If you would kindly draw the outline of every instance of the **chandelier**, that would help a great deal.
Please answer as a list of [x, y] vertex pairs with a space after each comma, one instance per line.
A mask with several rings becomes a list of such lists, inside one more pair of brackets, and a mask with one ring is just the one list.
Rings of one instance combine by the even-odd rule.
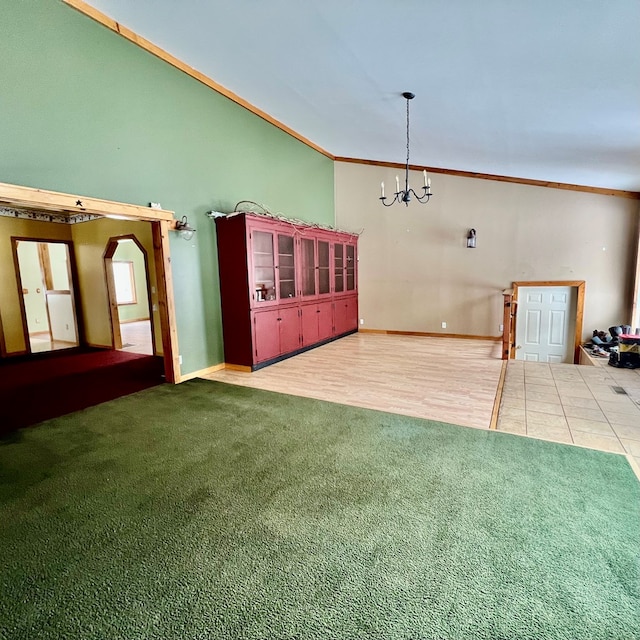
[[385, 195], [384, 182], [381, 183], [381, 197], [379, 198], [383, 205], [388, 207], [397, 202], [404, 202], [407, 207], [413, 196], [419, 203], [427, 203], [432, 195], [431, 190], [430, 178], [428, 178], [426, 170], [423, 170], [424, 185], [422, 188], [423, 193], [419, 196], [409, 185], [409, 167], [410, 147], [409, 124], [409, 101], [415, 97], [415, 94], [408, 92], [403, 92], [402, 95], [407, 101], [406, 108], [406, 154], [405, 177], [404, 190], [400, 190], [400, 184], [399, 177], [396, 175], [396, 190], [394, 194], [394, 199], [387, 204]]

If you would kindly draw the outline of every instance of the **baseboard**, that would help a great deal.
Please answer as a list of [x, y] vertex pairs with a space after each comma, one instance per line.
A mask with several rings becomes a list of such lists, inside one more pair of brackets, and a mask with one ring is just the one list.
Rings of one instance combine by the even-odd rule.
[[461, 334], [427, 332], [425, 332], [390, 330], [370, 329], [359, 328], [358, 333], [365, 333], [391, 335], [396, 335], [443, 338], [468, 339], [476, 340], [495, 341], [501, 341], [503, 336], [485, 336]]
[[111, 344], [103, 345], [105, 344], [98, 344], [86, 342], [83, 346], [85, 346], [89, 348], [98, 349], [105, 349], [109, 350], [113, 349], [113, 345]]
[[579, 359], [578, 364], [588, 366], [597, 366], [595, 360], [587, 350], [583, 346], [579, 346]]
[[24, 350], [5, 353], [2, 358], [8, 359], [21, 356], [30, 355], [30, 352], [25, 349]]
[[179, 375], [176, 380], [176, 384], [190, 380], [208, 374], [218, 371], [225, 368], [225, 363], [220, 364], [216, 365], [193, 372], [188, 373]]
[[120, 324], [126, 324], [130, 323], [146, 321], [150, 321], [150, 317], [144, 317], [140, 318], [137, 318], [124, 320], [120, 320]]
[[253, 369], [249, 366], [232, 364], [230, 363], [225, 363], [222, 367], [226, 370], [238, 371], [242, 372], [246, 372], [250, 373]]

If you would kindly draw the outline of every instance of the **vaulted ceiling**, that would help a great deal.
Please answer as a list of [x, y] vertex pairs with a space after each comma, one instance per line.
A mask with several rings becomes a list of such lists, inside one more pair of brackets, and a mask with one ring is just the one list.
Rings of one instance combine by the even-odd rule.
[[640, 192], [640, 2], [636, 0], [324, 0], [312, 3], [299, 0], [89, 0], [91, 5], [209, 77], [335, 156], [403, 163], [406, 157], [404, 90], [417, 94], [411, 105], [411, 164]]

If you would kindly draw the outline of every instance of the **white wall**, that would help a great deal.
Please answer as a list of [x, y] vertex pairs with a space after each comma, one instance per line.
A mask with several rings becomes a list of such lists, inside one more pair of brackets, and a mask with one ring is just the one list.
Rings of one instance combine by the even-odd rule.
[[[350, 231], [363, 231], [359, 243], [359, 302], [363, 328], [489, 336], [498, 336], [502, 315], [502, 291], [511, 287], [513, 281], [563, 280], [586, 280], [584, 335], [630, 319], [632, 288], [637, 245], [639, 200], [439, 174], [431, 174], [433, 197], [430, 203], [383, 207], [379, 200], [381, 180], [385, 182], [387, 195], [395, 184], [396, 169], [348, 163], [335, 162], [336, 226]], [[471, 227], [478, 231], [478, 248], [466, 249], [466, 234]], [[413, 171], [409, 178], [418, 186], [422, 184], [422, 174]], [[441, 321], [447, 321], [447, 329], [441, 329]]]

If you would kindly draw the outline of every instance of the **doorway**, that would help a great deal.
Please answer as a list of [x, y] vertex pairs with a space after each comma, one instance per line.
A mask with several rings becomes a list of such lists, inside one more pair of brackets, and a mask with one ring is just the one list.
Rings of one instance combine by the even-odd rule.
[[27, 353], [38, 353], [77, 347], [79, 343], [79, 334], [73, 283], [71, 256], [68, 242], [58, 241], [12, 238], [12, 242], [20, 295], [23, 328]]
[[148, 355], [156, 355], [154, 336], [153, 311], [147, 253], [134, 234], [110, 238], [104, 256], [104, 260], [112, 328], [112, 342], [114, 349]]
[[536, 362], [561, 363], [577, 363], [579, 358], [579, 347], [582, 340], [582, 323], [585, 285], [584, 281], [550, 281], [546, 282], [514, 282], [514, 299], [517, 303], [515, 319], [515, 359]]

